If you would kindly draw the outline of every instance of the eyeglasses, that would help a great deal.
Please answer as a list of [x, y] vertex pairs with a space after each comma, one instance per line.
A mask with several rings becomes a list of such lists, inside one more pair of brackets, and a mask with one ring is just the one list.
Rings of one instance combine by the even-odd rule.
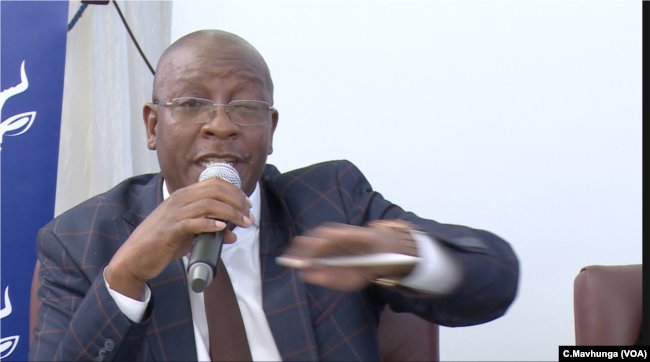
[[172, 118], [178, 122], [191, 123], [206, 123], [212, 118], [216, 106], [225, 106], [227, 114], [233, 123], [241, 125], [261, 125], [268, 121], [270, 112], [274, 110], [267, 102], [254, 100], [236, 100], [232, 101], [228, 104], [217, 104], [207, 99], [188, 97], [183, 97], [179, 98], [174, 98], [171, 102], [155, 101], [152, 103], [172, 107]]

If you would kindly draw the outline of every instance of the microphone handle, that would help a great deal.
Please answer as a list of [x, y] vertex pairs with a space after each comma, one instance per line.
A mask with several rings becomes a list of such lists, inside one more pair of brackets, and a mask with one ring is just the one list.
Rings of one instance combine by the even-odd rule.
[[224, 233], [225, 231], [210, 233], [203, 233], [195, 235], [188, 265], [188, 275], [190, 279], [192, 290], [198, 293], [204, 291], [206, 287], [210, 284], [216, 275], [218, 265], [222, 248]]

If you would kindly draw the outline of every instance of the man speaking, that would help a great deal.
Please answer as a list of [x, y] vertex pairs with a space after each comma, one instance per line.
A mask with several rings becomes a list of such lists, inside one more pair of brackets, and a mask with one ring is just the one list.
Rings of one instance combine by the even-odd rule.
[[[348, 161], [326, 162], [283, 174], [265, 161], [273, 149], [273, 136], [280, 115], [273, 105], [273, 84], [265, 60], [248, 42], [233, 34], [215, 30], [194, 32], [173, 43], [161, 56], [154, 79], [152, 102], [143, 106], [148, 148], [157, 152], [161, 173], [133, 177], [60, 215], [38, 232], [37, 242], [41, 287], [37, 294], [42, 303], [29, 357], [33, 360], [380, 360], [377, 334], [378, 316], [387, 303], [396, 312], [410, 312], [440, 325], [461, 326], [483, 323], [502, 316], [516, 295], [519, 264], [509, 244], [489, 232], [422, 219], [376, 194], [360, 171]], [[207, 246], [223, 237], [223, 245], [214, 276], [205, 290], [196, 292], [186, 270], [194, 260], [193, 241], [208, 234]], [[199, 181], [200, 175], [209, 167], [233, 168], [242, 188], [218, 176]]]

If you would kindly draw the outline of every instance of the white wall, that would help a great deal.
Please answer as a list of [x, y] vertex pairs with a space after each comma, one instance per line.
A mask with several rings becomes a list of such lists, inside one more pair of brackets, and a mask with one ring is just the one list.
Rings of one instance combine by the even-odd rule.
[[360, 1], [356, 2], [242, 1], [204, 2], [176, 1], [173, 6], [172, 42], [186, 33], [203, 28], [217, 28], [233, 32], [250, 41], [267, 59], [275, 84], [275, 103], [281, 114], [275, 137], [275, 152], [268, 160], [284, 171], [325, 160], [347, 158], [359, 166], [375, 188], [390, 200], [427, 218], [491, 230], [511, 242], [522, 264], [518, 298], [503, 318], [481, 326], [441, 329], [441, 359], [446, 360], [558, 360], [558, 345], [574, 344], [572, 279], [584, 265], [641, 263], [641, 25], [641, 2], [460, 2]]

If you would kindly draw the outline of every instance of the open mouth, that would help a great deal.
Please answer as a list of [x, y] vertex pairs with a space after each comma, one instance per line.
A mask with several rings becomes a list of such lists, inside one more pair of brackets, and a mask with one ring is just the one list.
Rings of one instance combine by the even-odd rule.
[[234, 167], [234, 166], [237, 162], [237, 160], [233, 158], [225, 158], [210, 157], [200, 160], [199, 163], [200, 165], [207, 168], [208, 167], [214, 164], [219, 163], [226, 163]]

